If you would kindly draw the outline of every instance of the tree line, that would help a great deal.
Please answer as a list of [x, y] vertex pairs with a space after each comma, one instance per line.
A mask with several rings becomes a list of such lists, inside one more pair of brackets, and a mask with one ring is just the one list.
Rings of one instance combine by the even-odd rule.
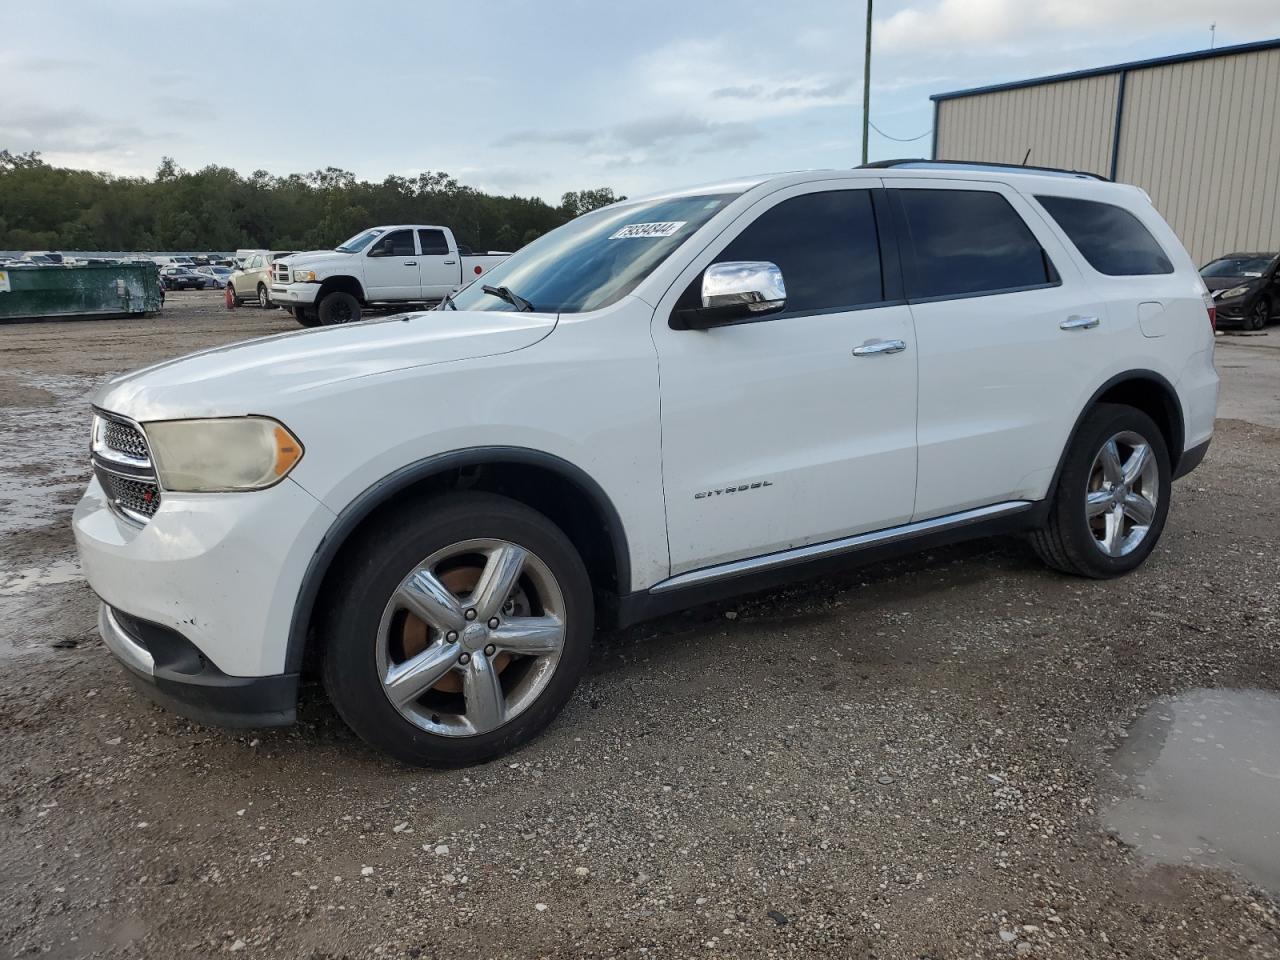
[[212, 165], [188, 172], [166, 157], [153, 178], [129, 177], [50, 166], [34, 151], [19, 154], [0, 149], [0, 250], [227, 251], [240, 248], [329, 249], [368, 226], [391, 223], [425, 223], [451, 226], [461, 242], [478, 249], [513, 250], [574, 217], [619, 199], [608, 187], [565, 193], [558, 207], [532, 197], [491, 195], [464, 185], [444, 172], [427, 172], [411, 178], [392, 175], [377, 183], [358, 179], [353, 173], [335, 167], [278, 177], [260, 169], [246, 177], [231, 168]]

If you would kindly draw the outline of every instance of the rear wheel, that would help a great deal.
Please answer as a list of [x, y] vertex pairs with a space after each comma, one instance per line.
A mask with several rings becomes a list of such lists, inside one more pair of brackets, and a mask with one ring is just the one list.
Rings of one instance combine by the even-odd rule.
[[266, 309], [271, 306], [271, 302], [267, 288], [264, 284], [258, 284], [257, 289], [257, 296], [259, 308]]
[[1086, 416], [1070, 449], [1053, 496], [1047, 525], [1032, 534], [1032, 543], [1044, 563], [1064, 572], [1096, 578], [1114, 578], [1135, 569], [1150, 555], [1160, 537], [1168, 513], [1171, 484], [1170, 458], [1162, 434], [1150, 417], [1135, 408], [1102, 403]]
[[356, 322], [360, 320], [361, 314], [361, 306], [359, 300], [352, 295], [344, 292], [331, 292], [322, 299], [319, 305], [318, 312], [319, 322], [324, 325], [333, 325]]
[[241, 305], [242, 301], [240, 297], [237, 295], [233, 284], [229, 282], [226, 288], [228, 292], [227, 296], [228, 300], [232, 305], [237, 306]]
[[532, 739], [555, 717], [573, 692], [584, 669], [593, 630], [593, 596], [583, 562], [563, 532], [542, 515], [515, 501], [487, 493], [450, 494], [396, 515], [363, 536], [344, 567], [322, 629], [324, 681], [333, 704], [350, 727], [368, 743], [408, 763], [425, 766], [469, 764], [489, 759]]

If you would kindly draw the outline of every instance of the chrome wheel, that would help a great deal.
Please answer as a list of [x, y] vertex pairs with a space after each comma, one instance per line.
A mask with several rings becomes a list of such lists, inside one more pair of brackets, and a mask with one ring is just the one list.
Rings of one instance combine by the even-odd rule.
[[259, 307], [262, 309], [266, 309], [269, 307], [270, 303], [268, 292], [264, 286], [259, 286], [258, 291], [258, 297]]
[[1122, 557], [1132, 552], [1145, 540], [1156, 517], [1159, 494], [1159, 468], [1156, 457], [1149, 443], [1136, 432], [1122, 431], [1105, 442], [1095, 457], [1090, 471], [1086, 497], [1086, 516], [1096, 547], [1109, 557]]
[[518, 716], [536, 700], [554, 675], [565, 643], [565, 603], [560, 587], [546, 563], [520, 545], [500, 540], [478, 539], [453, 544], [430, 555], [403, 579], [383, 611], [377, 635], [377, 667], [384, 694], [404, 719], [433, 734], [457, 737], [477, 736], [493, 730]]

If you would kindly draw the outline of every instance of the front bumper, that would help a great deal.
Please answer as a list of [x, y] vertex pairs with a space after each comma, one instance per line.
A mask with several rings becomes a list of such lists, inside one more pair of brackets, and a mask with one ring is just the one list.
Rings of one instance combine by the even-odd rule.
[[[290, 478], [266, 490], [249, 493], [187, 494], [165, 492], [159, 508], [143, 526], [120, 517], [109, 505], [100, 483], [94, 478], [73, 513], [73, 529], [85, 577], [98, 596], [117, 613], [115, 626], [126, 625], [123, 636], [107, 621], [102, 634], [118, 657], [138, 676], [152, 676], [159, 691], [181, 699], [182, 685], [224, 688], [249, 687], [255, 682], [288, 686], [297, 680], [287, 678], [288, 640], [296, 602], [306, 569], [335, 516]], [[271, 712], [289, 709], [276, 700]], [[149, 674], [145, 653], [153, 657]]]
[[319, 283], [293, 283], [285, 285], [274, 283], [270, 286], [270, 297], [277, 304], [290, 306], [299, 305], [312, 305], [315, 301], [320, 287]]
[[134, 618], [103, 603], [99, 615], [99, 630], [107, 647], [116, 655], [140, 691], [149, 698], [183, 716], [204, 723], [232, 727], [272, 727], [292, 724], [296, 717], [298, 677], [296, 673], [257, 677], [232, 677], [221, 672], [192, 644], [176, 631]]

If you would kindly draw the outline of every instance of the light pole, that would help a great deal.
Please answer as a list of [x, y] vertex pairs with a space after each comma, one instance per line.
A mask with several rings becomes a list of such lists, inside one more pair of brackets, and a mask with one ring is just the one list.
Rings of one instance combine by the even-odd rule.
[[871, 61], [872, 11], [872, 0], [867, 0], [866, 11], [866, 25], [863, 99], [862, 139], [861, 162], [865, 165], [868, 161], [869, 120]]

